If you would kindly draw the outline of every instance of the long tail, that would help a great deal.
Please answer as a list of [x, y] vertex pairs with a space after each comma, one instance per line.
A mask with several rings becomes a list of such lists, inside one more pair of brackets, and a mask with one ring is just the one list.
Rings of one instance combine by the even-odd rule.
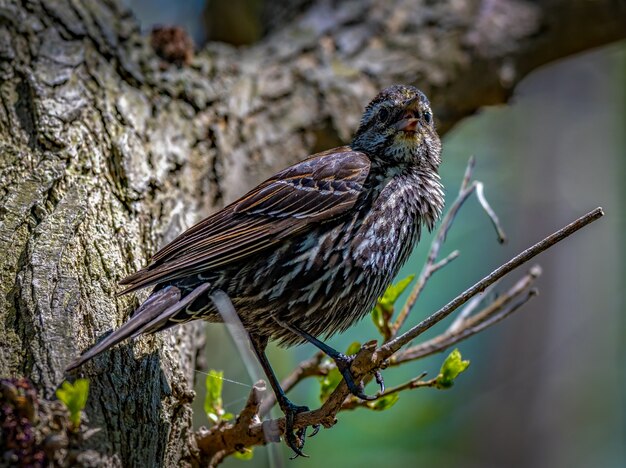
[[203, 284], [181, 299], [181, 291], [173, 286], [169, 286], [152, 294], [136, 311], [130, 319], [119, 328], [80, 356], [66, 367], [66, 372], [70, 372], [96, 356], [119, 343], [129, 337], [135, 337], [143, 333], [151, 333], [163, 328], [169, 319], [192, 303], [198, 296], [209, 289], [210, 284]]

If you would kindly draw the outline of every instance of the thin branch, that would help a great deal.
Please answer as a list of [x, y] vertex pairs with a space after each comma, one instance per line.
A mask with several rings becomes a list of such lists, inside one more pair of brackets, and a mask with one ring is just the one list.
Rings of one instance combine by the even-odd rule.
[[484, 278], [451, 301], [442, 308], [403, 334], [386, 343], [381, 347], [380, 352], [387, 358], [411, 341], [436, 324], [477, 294], [483, 291], [490, 285], [510, 272], [533, 258], [537, 255], [604, 215], [602, 208], [599, 207], [581, 217], [522, 252], [495, 270]]
[[522, 295], [524, 292], [529, 290], [536, 280], [542, 273], [541, 267], [534, 265], [527, 274], [523, 277], [506, 293], [497, 298], [488, 305], [481, 311], [467, 318], [464, 322], [464, 326], [469, 327], [475, 326], [485, 321], [507, 306], [516, 298]]
[[484, 194], [484, 184], [481, 182], [476, 182], [476, 192], [477, 198], [483, 209], [487, 213], [498, 236], [498, 242], [502, 244], [507, 242], [507, 237], [503, 229], [495, 212], [491, 207], [488, 202]]
[[403, 391], [403, 390], [429, 386], [433, 386], [437, 379], [436, 377], [425, 381], [421, 380], [427, 375], [427, 372], [423, 372], [423, 373], [403, 384], [390, 388], [384, 392], [382, 396], [386, 396]]
[[501, 309], [498, 313], [491, 315], [488, 319], [470, 326], [469, 324], [457, 333], [453, 335], [444, 335], [428, 341], [418, 346], [411, 348], [401, 355], [391, 359], [390, 366], [396, 366], [411, 361], [421, 359], [428, 356], [442, 352], [461, 341], [463, 341], [508, 317], [519, 309], [531, 299], [538, 294], [538, 290], [533, 288], [517, 301], [508, 307]]
[[500, 281], [496, 281], [486, 289], [482, 294], [478, 295], [473, 298], [465, 305], [461, 311], [457, 316], [449, 327], [447, 331], [448, 332], [452, 333], [459, 330], [463, 325], [465, 321], [478, 307], [484, 300], [495, 288]]
[[441, 262], [436, 263], [442, 246], [453, 223], [460, 209], [471, 194], [475, 191], [480, 204], [490, 219], [496, 231], [500, 243], [506, 242], [506, 236], [497, 216], [485, 198], [483, 184], [477, 181], [471, 182], [475, 161], [475, 157], [470, 157], [461, 184], [458, 196], [444, 217], [432, 243], [425, 263], [421, 271], [417, 281], [400, 313], [391, 328], [391, 338], [395, 337], [413, 309], [418, 298], [432, 275], [459, 255], [458, 251], [454, 252]]
[[266, 386], [265, 381], [261, 380], [256, 382], [252, 388], [245, 406], [244, 407], [238, 416], [238, 423], [249, 425], [259, 420], [259, 411], [263, 394], [266, 390]]
[[[431, 244], [426, 262], [421, 271], [415, 285], [411, 291], [407, 300], [392, 327], [392, 336], [396, 335], [398, 331], [404, 324], [430, 277], [437, 271], [434, 266], [442, 245], [445, 241], [448, 232], [460, 208], [468, 198], [473, 188], [466, 188], [470, 181], [475, 161], [473, 157], [471, 157], [466, 168], [465, 174], [461, 184], [461, 189], [458, 196], [444, 217]], [[456, 254], [447, 263], [458, 256], [458, 250]]]
[[[388, 389], [378, 397], [379, 399], [387, 396], [407, 390], [426, 387], [434, 387], [437, 381], [437, 377], [424, 381], [423, 378], [428, 374], [424, 371], [422, 374], [400, 385]], [[375, 401], [367, 401], [361, 400], [353, 396], [351, 396], [344, 401], [341, 410], [351, 410], [360, 407], [371, 408]]]
[[455, 250], [452, 252], [446, 257], [433, 265], [432, 269], [434, 273], [435, 272], [444, 267], [449, 263], [455, 259], [460, 255], [460, 251], [459, 250]]
[[458, 257], [460, 253], [457, 249], [439, 262], [432, 264], [427, 264], [422, 271], [406, 302], [393, 325], [391, 327], [389, 334], [390, 337], [394, 337], [405, 322], [409, 314], [413, 308], [418, 298], [425, 286], [429, 278], [436, 272]]
[[[468, 338], [503, 319], [518, 309], [517, 302], [510, 306], [514, 300], [528, 291], [541, 272], [539, 267], [535, 266], [509, 290], [478, 313], [466, 319], [454, 330], [449, 329], [441, 335], [415, 346], [408, 348], [393, 356], [389, 361], [389, 366], [396, 366], [408, 361], [420, 359], [443, 351], [455, 344]], [[525, 295], [523, 301], [525, 302], [535, 295], [537, 291]]]
[[463, 193], [468, 187], [472, 177], [474, 167], [475, 167], [476, 158], [473, 155], [469, 158], [460, 187], [459, 194]]

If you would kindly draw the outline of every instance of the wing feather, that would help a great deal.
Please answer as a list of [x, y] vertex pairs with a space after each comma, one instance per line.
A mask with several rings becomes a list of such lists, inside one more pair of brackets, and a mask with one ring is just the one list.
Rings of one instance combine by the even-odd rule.
[[219, 268], [272, 247], [289, 237], [306, 229], [312, 224], [326, 221], [341, 215], [354, 206], [361, 193], [370, 168], [370, 160], [365, 154], [353, 151], [348, 147], [341, 147], [317, 155], [287, 168], [261, 184], [230, 205], [193, 226], [155, 254], [150, 265], [119, 282], [128, 286], [122, 294], [161, 282], [173, 280], [203, 271]]

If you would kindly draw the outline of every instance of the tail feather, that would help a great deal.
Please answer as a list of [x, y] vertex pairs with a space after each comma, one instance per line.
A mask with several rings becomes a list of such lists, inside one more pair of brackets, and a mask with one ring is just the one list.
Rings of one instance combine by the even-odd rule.
[[[197, 287], [180, 301], [165, 310], [148, 322], [144, 324], [131, 335], [132, 339], [140, 335], [153, 333], [162, 329], [165, 327], [167, 322], [178, 312], [186, 308], [192, 303], [201, 295], [209, 290], [211, 286], [209, 283], [204, 283]], [[180, 320], [181, 323], [187, 320]]]
[[152, 294], [136, 311], [128, 321], [115, 331], [84, 353], [66, 367], [66, 372], [72, 371], [86, 362], [129, 337], [138, 335], [138, 330], [142, 330], [146, 324], [152, 323], [154, 319], [160, 317], [164, 311], [170, 311], [171, 314], [183, 307], [187, 305], [186, 297], [181, 301], [181, 291], [177, 288], [173, 286], [169, 286]]

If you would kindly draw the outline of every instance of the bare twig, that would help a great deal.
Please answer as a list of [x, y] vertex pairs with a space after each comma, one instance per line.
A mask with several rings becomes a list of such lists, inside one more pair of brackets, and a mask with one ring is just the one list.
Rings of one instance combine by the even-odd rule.
[[432, 339], [406, 349], [392, 357], [389, 361], [389, 366], [396, 366], [408, 361], [420, 359], [443, 351], [494, 324], [516, 311], [519, 307], [517, 302], [510, 305], [516, 298], [524, 295], [524, 303], [537, 293], [535, 292], [525, 295], [541, 272], [539, 267], [535, 266], [511, 288], [505, 293], [478, 313], [465, 319], [454, 329], [449, 329], [444, 333]]
[[[422, 374], [400, 385], [388, 389], [378, 397], [381, 398], [406, 390], [427, 387], [434, 387], [437, 381], [437, 377], [424, 381], [423, 378], [428, 374], [424, 371]], [[364, 407], [371, 408], [375, 401], [367, 401], [361, 400], [353, 396], [349, 396], [344, 402], [341, 409], [344, 410], [351, 410], [360, 407]]]
[[460, 306], [511, 271], [527, 262], [534, 257], [575, 232], [603, 216], [603, 210], [599, 207], [583, 216], [528, 248], [495, 270], [487, 276], [451, 301], [442, 308], [403, 334], [384, 344], [379, 351], [388, 358], [405, 345], [446, 317]]
[[494, 300], [481, 311], [471, 316], [467, 317], [464, 321], [464, 327], [471, 327], [479, 324], [485, 321], [510, 304], [515, 299], [531, 288], [535, 281], [542, 273], [541, 267], [534, 265], [529, 272], [504, 294]]
[[459, 194], [465, 191], [468, 187], [472, 177], [474, 167], [475, 167], [476, 158], [473, 155], [469, 158], [459, 190]]
[[458, 257], [460, 253], [457, 249], [442, 260], [436, 263], [427, 263], [421, 272], [416, 283], [411, 292], [407, 301], [403, 307], [396, 320], [391, 327], [389, 334], [390, 338], [396, 335], [398, 331], [403, 325], [430, 277], [436, 272]]
[[491, 315], [483, 321], [476, 323], [469, 323], [456, 333], [448, 335], [443, 335], [420, 345], [411, 348], [401, 355], [391, 359], [390, 366], [394, 366], [442, 352], [459, 342], [464, 340], [474, 335], [495, 324], [509, 316], [518, 310], [533, 297], [538, 294], [537, 289], [531, 289], [524, 294], [519, 300]]
[[252, 388], [245, 406], [238, 416], [238, 423], [240, 423], [249, 425], [259, 420], [259, 410], [262, 399], [262, 395], [266, 390], [266, 386], [265, 381], [261, 380], [256, 382]]
[[446, 332], [454, 332], [459, 330], [463, 325], [467, 317], [469, 317], [492, 291], [497, 285], [499, 281], [495, 282], [487, 288], [485, 290], [482, 294], [478, 295], [473, 298], [465, 305], [461, 311], [456, 317]]
[[498, 235], [499, 243], [506, 242], [506, 236], [495, 213], [488, 203], [484, 195], [483, 184], [477, 181], [471, 182], [472, 174], [475, 163], [474, 157], [470, 157], [460, 187], [459, 194], [444, 217], [431, 245], [428, 256], [416, 283], [400, 313], [391, 328], [390, 338], [394, 338], [405, 322], [429, 279], [433, 274], [458, 256], [459, 252], [455, 251], [438, 264], [436, 262], [442, 246], [453, 223], [460, 209], [474, 191], [482, 207], [489, 217]]
[[494, 210], [492, 209], [484, 195], [484, 184], [481, 182], [476, 182], [476, 192], [477, 198], [483, 209], [488, 215], [498, 235], [498, 240], [501, 244], [506, 243], [507, 239], [506, 235], [504, 231]]
[[[495, 312], [504, 306], [513, 298], [530, 287], [537, 278], [542, 274], [542, 268], [538, 265], [534, 265], [524, 277], [518, 281], [516, 285], [511, 288], [507, 293], [500, 296], [479, 313], [474, 316], [473, 321], [476, 317], [480, 317], [486, 314]], [[472, 298], [453, 322], [445, 333], [455, 333], [459, 331], [467, 324], [468, 318], [494, 287], [498, 284], [500, 279], [491, 285], [481, 294]]]

